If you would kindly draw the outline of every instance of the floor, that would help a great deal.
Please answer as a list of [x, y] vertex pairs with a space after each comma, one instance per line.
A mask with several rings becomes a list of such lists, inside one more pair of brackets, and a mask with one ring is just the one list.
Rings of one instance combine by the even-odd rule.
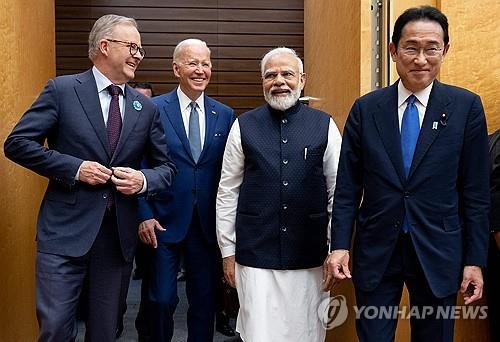
[[[140, 295], [140, 280], [131, 280], [129, 290], [127, 301], [128, 305], [124, 320], [124, 325], [125, 325], [123, 334], [117, 342], [137, 342], [137, 333], [135, 329], [134, 322], [139, 305]], [[172, 342], [185, 342], [187, 339], [186, 315], [187, 311], [187, 301], [185, 293], [185, 282], [179, 282], [179, 296], [180, 300], [174, 316], [175, 328], [174, 334]], [[235, 342], [242, 341], [237, 337], [227, 337], [217, 332], [216, 331], [213, 342]], [[79, 324], [77, 342], [83, 342], [85, 329], [83, 324]], [[235, 321], [231, 319], [231, 323], [234, 329]]]

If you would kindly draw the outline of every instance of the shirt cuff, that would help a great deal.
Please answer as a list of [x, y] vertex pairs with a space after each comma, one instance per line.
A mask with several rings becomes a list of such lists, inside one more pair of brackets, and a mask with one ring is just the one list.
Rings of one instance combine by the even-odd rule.
[[143, 179], [143, 185], [142, 189], [137, 193], [140, 194], [144, 193], [147, 189], [147, 181], [145, 176], [143, 172], [142, 171], [138, 171], [141, 172]]
[[235, 245], [231, 245], [229, 246], [221, 247], [221, 252], [222, 258], [223, 258], [235, 255]]

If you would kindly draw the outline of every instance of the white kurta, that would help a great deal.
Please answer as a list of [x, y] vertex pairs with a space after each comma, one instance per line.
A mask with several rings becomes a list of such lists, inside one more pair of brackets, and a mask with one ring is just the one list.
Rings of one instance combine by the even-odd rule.
[[[322, 267], [299, 270], [273, 270], [248, 267], [236, 264], [236, 283], [240, 305], [236, 328], [244, 342], [324, 342], [325, 332], [317, 313], [319, 302], [329, 296], [322, 291]], [[226, 146], [217, 198], [216, 220], [218, 241], [223, 257], [235, 255], [236, 240], [235, 227], [236, 213], [240, 186], [243, 180], [244, 163], [245, 159], [242, 147], [239, 123], [237, 119], [231, 129]], [[328, 194], [328, 211], [330, 218], [336, 181], [337, 168], [341, 144], [341, 135], [333, 120], [330, 120], [327, 146], [323, 159], [323, 168]]]

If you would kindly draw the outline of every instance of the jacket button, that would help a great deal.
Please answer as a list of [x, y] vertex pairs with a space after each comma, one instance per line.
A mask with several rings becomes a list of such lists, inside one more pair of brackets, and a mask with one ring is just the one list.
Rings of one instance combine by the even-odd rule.
[[193, 188], [192, 191], [193, 195], [194, 194], [196, 193], [196, 189]]
[[284, 180], [286, 181], [283, 181], [283, 185], [286, 186], [288, 186], [289, 182], [288, 184], [288, 181]]
[[288, 164], [288, 160], [286, 159], [284, 159], [283, 162], [284, 165], [287, 165]]
[[409, 198], [410, 196], [410, 192], [406, 191], [404, 193], [404, 198]]
[[102, 199], [107, 199], [108, 195], [107, 193], [104, 193], [102, 197], [104, 198]]
[[289, 141], [285, 138], [283, 138], [282, 141], [283, 144], [285, 144]]
[[284, 226], [282, 226], [281, 230], [284, 232], [286, 232], [287, 228]]
[[282, 118], [282, 123], [285, 124], [289, 123], [288, 122], [288, 121], [285, 117], [283, 120]]
[[283, 204], [282, 207], [283, 210], [287, 210], [288, 208], [287, 204]]

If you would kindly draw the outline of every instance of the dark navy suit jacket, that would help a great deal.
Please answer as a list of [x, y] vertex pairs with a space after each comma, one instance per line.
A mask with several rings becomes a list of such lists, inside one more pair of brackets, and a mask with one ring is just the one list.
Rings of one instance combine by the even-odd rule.
[[372, 92], [356, 100], [347, 120], [344, 132], [335, 194], [332, 227], [332, 249], [350, 249], [354, 223], [356, 227], [353, 255], [353, 281], [358, 288], [367, 291], [373, 290], [380, 282], [391, 256], [400, 232], [404, 214], [411, 225], [410, 233], [417, 255], [433, 293], [438, 297], [450, 295], [457, 291], [464, 265], [486, 266], [488, 234], [489, 180], [488, 142], [484, 112], [479, 96], [460, 88], [434, 81], [408, 178], [404, 177], [397, 109], [397, 83], [389, 87]]
[[177, 168], [178, 172], [171, 186], [151, 200], [141, 200], [140, 207], [140, 221], [155, 218], [167, 230], [163, 232], [157, 232], [159, 242], [177, 243], [183, 240], [188, 230], [191, 221], [195, 200], [199, 214], [201, 226], [207, 242], [216, 243], [215, 226], [215, 202], [220, 175], [223, 153], [230, 128], [234, 120], [234, 113], [231, 108], [205, 95], [204, 96], [206, 122], [205, 139], [202, 151], [197, 164], [193, 159], [188, 138], [186, 134], [180, 110], [179, 100], [175, 89], [170, 92], [153, 98], [159, 109], [162, 123], [165, 129], [165, 136], [171, 157]]
[[[112, 184], [93, 186], [74, 180], [79, 167], [84, 160], [96, 161], [107, 167], [120, 166], [140, 169], [142, 159], [146, 158], [152, 167], [141, 170], [147, 179], [147, 196], [152, 196], [170, 185], [173, 171], [165, 143], [164, 132], [157, 109], [152, 102], [127, 85], [125, 91], [124, 114], [122, 130], [115, 154], [111, 155], [96, 85], [92, 70], [83, 73], [58, 77], [49, 81], [43, 91], [17, 124], [5, 142], [5, 155], [15, 162], [49, 179], [49, 184], [42, 202], [37, 223], [37, 247], [40, 252], [76, 257], [86, 254], [95, 240], [105, 213], [108, 195], [114, 191], [117, 221], [122, 252], [126, 260], [132, 261], [138, 237], [137, 196], [121, 195]], [[46, 139], [48, 148], [43, 145]]]

